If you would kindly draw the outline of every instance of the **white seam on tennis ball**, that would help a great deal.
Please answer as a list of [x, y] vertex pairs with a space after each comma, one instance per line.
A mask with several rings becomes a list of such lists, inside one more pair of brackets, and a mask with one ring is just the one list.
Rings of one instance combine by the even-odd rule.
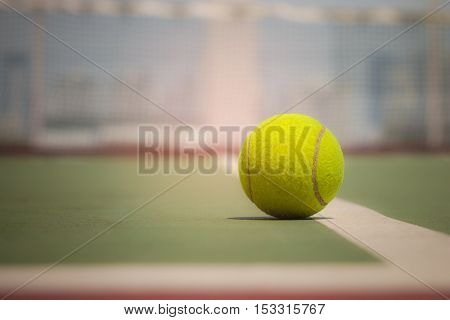
[[321, 196], [318, 188], [317, 173], [318, 158], [320, 149], [320, 143], [322, 138], [326, 131], [326, 127], [322, 127], [318, 135], [316, 140], [313, 158], [312, 179], [313, 187], [315, 196], [318, 201], [322, 206], [326, 206], [327, 204]]

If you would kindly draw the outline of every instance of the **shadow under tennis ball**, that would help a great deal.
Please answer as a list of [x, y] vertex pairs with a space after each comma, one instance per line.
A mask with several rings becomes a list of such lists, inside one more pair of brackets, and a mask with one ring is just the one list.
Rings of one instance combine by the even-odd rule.
[[251, 221], [277, 221], [296, 220], [302, 220], [306, 221], [317, 220], [330, 220], [334, 218], [329, 217], [315, 217], [299, 218], [285, 219], [281, 219], [269, 216], [266, 217], [264, 216], [261, 217], [259, 216], [255, 217], [230, 217], [226, 219], [230, 220], [234, 220]]

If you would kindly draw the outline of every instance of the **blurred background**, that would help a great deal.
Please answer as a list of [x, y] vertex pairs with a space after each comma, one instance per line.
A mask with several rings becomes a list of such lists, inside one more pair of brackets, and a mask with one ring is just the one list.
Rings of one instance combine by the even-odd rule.
[[[89, 297], [91, 293], [115, 298], [138, 293], [174, 293], [177, 299], [185, 292], [206, 290], [203, 296], [211, 298], [211, 292], [230, 292], [231, 297], [260, 297], [261, 288], [273, 293], [299, 292], [295, 299], [316, 297], [436, 298], [427, 291], [433, 286], [449, 293], [448, 257], [450, 165], [450, 5], [423, 20], [432, 10], [446, 2], [442, 0], [214, 0], [0, 0], [0, 298], [20, 287], [17, 297], [59, 297]], [[136, 157], [139, 124], [173, 127], [182, 123], [195, 127], [232, 125], [247, 128], [286, 110], [315, 117], [332, 130], [345, 149], [345, 181], [336, 200], [325, 214], [325, 218], [290, 221], [269, 220], [245, 195], [236, 176], [226, 174], [236, 173], [238, 145], [221, 157], [216, 175], [177, 170], [192, 153], [170, 153], [162, 162], [149, 156]], [[155, 175], [138, 175], [142, 159], [163, 169]], [[360, 218], [364, 212], [379, 219], [376, 224]], [[218, 150], [225, 151], [230, 146], [220, 139]], [[216, 262], [232, 269], [210, 267]], [[385, 216], [396, 219], [387, 224]], [[249, 296], [242, 295], [241, 290], [249, 290]], [[413, 29], [405, 30], [422, 19]]]
[[[136, 146], [137, 124], [178, 124], [177, 120], [160, 110], [128, 87], [133, 88], [177, 118], [191, 125], [254, 125], [274, 114], [284, 112], [332, 78], [422, 17], [444, 1], [406, 0], [373, 0], [353, 1], [321, 0], [195, 1], [69, 0], [35, 1], [5, 0], [0, 2], [0, 145], [2, 150], [73, 150]], [[303, 102], [290, 112], [304, 113], [317, 118], [334, 132], [346, 150], [442, 150], [450, 147], [450, 8], [446, 7], [378, 52], [324, 89]], [[53, 35], [46, 34], [38, 25]]]

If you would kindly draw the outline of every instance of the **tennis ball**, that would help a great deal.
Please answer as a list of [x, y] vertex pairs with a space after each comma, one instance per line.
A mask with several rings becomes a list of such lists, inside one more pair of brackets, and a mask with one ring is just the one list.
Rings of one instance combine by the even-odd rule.
[[338, 141], [330, 131], [318, 121], [308, 116], [299, 114], [284, 114], [274, 116], [261, 123], [246, 139], [242, 147], [239, 159], [239, 171], [241, 184], [248, 198], [260, 209], [270, 215], [282, 219], [306, 218], [318, 212], [326, 206], [335, 196], [343, 181], [344, 167], [344, 160], [342, 151]]

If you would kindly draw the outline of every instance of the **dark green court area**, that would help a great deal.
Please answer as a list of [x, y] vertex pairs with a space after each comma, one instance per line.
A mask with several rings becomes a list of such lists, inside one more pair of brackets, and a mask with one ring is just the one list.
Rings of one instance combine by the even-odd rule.
[[[133, 157], [98, 157], [86, 156], [36, 157], [0, 157], [0, 264], [21, 264], [54, 262], [121, 219], [126, 215], [130, 216], [66, 259], [68, 263], [277, 263], [362, 263], [379, 261], [373, 255], [344, 239], [315, 220], [282, 221], [271, 219], [257, 209], [245, 196], [236, 177], [222, 174], [210, 175], [196, 174], [172, 186], [184, 176], [174, 175], [137, 176], [136, 161]], [[345, 183], [339, 196], [370, 207], [392, 217], [448, 233], [450, 226], [448, 215], [448, 195], [450, 176], [450, 158], [443, 156], [394, 156], [372, 157], [347, 157]], [[138, 211], [133, 211], [146, 202], [150, 202]]]
[[442, 155], [390, 155], [368, 156], [352, 156], [346, 157], [346, 170], [344, 183], [338, 196], [366, 206], [395, 219], [422, 226], [431, 229], [450, 234], [450, 154]]

